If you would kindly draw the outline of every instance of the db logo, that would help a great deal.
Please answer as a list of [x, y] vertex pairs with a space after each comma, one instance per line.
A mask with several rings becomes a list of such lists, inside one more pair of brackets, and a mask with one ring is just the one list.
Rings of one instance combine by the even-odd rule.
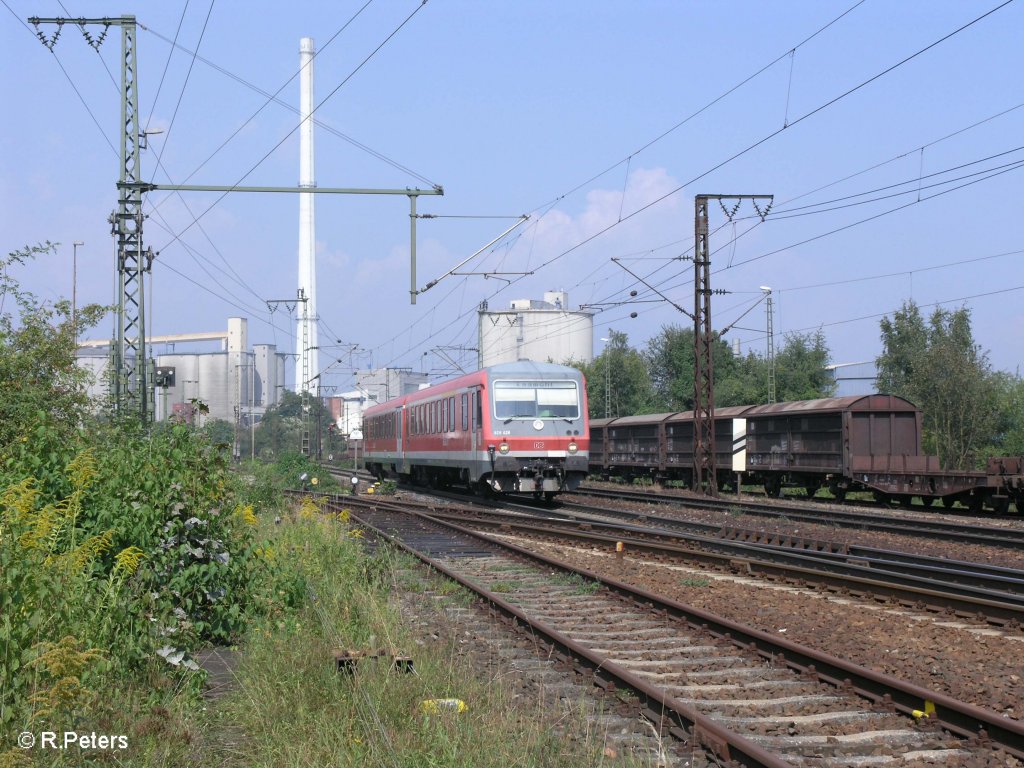
[[543, 450], [545, 447], [545, 443], [542, 441], [536, 441], [538, 442], [534, 442], [533, 446], [534, 450]]

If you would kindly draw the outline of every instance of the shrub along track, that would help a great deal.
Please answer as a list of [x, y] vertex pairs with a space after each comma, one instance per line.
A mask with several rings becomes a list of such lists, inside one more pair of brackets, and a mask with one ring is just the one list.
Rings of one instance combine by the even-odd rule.
[[590, 673], [598, 684], [630, 688], [646, 716], [684, 741], [711, 749], [721, 759], [734, 759], [746, 765], [851, 764], [870, 757], [871, 763], [939, 761], [987, 765], [1018, 764], [1006, 754], [992, 749], [993, 743], [1024, 757], [1024, 730], [1020, 724], [927, 690], [870, 671], [760, 631], [585, 571], [582, 578], [603, 584], [592, 590], [553, 560], [534, 557], [522, 549], [503, 550], [496, 539], [399, 511], [379, 501], [352, 515], [382, 532], [386, 530], [430, 565], [483, 595], [496, 609], [529, 626], [534, 637], [578, 670]]

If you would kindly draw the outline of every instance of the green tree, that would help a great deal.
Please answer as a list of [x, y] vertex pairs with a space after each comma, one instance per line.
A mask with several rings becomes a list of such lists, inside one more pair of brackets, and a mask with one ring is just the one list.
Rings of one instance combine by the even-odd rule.
[[716, 369], [715, 396], [717, 406], [749, 405], [766, 403], [768, 399], [768, 365], [765, 358], [750, 350], [746, 355], [734, 358], [731, 375], [723, 378]]
[[830, 352], [823, 336], [820, 330], [812, 334], [786, 333], [784, 346], [776, 357], [776, 378], [777, 400], [781, 402], [788, 401], [814, 399], [832, 396], [836, 387], [834, 377], [827, 367], [830, 361]]
[[1024, 380], [1017, 374], [998, 372], [992, 377], [996, 388], [996, 422], [991, 441], [981, 452], [983, 458], [995, 456], [1024, 456]]
[[46, 256], [55, 253], [56, 246], [48, 242], [44, 245], [30, 246], [0, 259], [0, 452], [29, 433], [42, 420], [48, 421], [57, 440], [67, 440], [93, 409], [85, 390], [91, 374], [75, 364], [75, 345], [76, 325], [79, 332], [95, 325], [107, 310], [99, 305], [89, 305], [77, 309], [73, 323], [70, 301], [61, 299], [52, 304], [41, 303], [36, 296], [20, 287], [13, 274], [17, 267], [41, 255]]
[[[675, 325], [665, 325], [658, 334], [649, 340], [644, 354], [655, 397], [654, 402], [655, 410], [692, 410], [694, 403], [694, 333], [692, 328], [685, 328]], [[712, 351], [715, 379], [715, 398], [718, 405], [741, 404], [732, 402], [732, 393], [730, 387], [723, 387], [723, 383], [733, 376], [737, 370], [736, 362], [727, 343], [716, 336], [712, 346]]]
[[652, 412], [653, 394], [647, 366], [643, 356], [629, 345], [627, 334], [610, 329], [604, 351], [589, 364], [571, 360], [564, 363], [578, 368], [583, 372], [587, 382], [588, 405], [590, 418], [601, 418], [607, 416], [621, 416]]
[[891, 318], [885, 318], [880, 322], [883, 353], [877, 359], [878, 389], [910, 399], [923, 410], [925, 447], [928, 452], [937, 454], [945, 468], [963, 468], [974, 467], [980, 449], [989, 441], [997, 428], [999, 381], [991, 369], [987, 355], [973, 339], [969, 310], [963, 307], [955, 311], [935, 309], [927, 324], [914, 302], [908, 302]]

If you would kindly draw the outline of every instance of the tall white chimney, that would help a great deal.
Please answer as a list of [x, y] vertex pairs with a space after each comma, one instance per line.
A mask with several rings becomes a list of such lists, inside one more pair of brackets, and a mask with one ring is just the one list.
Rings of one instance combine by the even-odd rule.
[[[307, 299], [304, 303], [300, 301], [297, 306], [296, 363], [296, 377], [295, 392], [300, 393], [305, 390], [315, 392], [315, 379], [319, 373], [317, 328], [315, 244], [314, 193], [299, 193], [298, 291]], [[315, 188], [314, 171], [313, 78], [314, 43], [312, 38], [302, 38], [300, 42], [300, 170], [299, 187]]]

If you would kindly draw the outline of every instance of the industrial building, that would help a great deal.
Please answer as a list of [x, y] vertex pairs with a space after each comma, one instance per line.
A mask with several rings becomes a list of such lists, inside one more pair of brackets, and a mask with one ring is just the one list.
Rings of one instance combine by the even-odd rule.
[[[151, 337], [146, 341], [151, 351], [162, 345], [172, 350], [176, 345], [219, 342], [222, 349], [210, 352], [167, 352], [155, 355], [155, 420], [162, 421], [174, 417], [199, 425], [204, 421], [214, 419], [248, 423], [250, 419], [259, 420], [267, 408], [280, 402], [284, 388], [286, 354], [278, 352], [274, 344], [261, 344], [248, 348], [247, 319], [229, 317], [227, 330]], [[89, 396], [101, 402], [109, 391], [109, 340], [80, 342], [77, 363], [94, 374]], [[202, 401], [210, 410], [205, 414], [194, 414], [193, 400]]]
[[491, 310], [485, 301], [478, 310], [479, 364], [484, 367], [526, 359], [544, 362], [562, 363], [569, 360], [589, 362], [593, 359], [593, 312], [581, 310], [570, 311], [568, 293], [564, 291], [547, 291], [542, 300], [520, 299], [512, 300], [508, 310]]

